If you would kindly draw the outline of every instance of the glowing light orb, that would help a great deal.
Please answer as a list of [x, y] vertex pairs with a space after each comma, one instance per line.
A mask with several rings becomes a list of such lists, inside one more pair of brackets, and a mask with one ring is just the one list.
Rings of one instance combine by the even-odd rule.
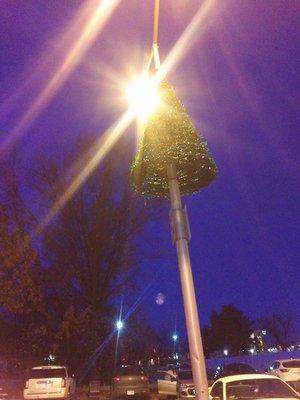
[[157, 87], [154, 83], [150, 78], [146, 76], [142, 76], [130, 85], [127, 90], [127, 95], [130, 106], [136, 114], [139, 119], [143, 122], [145, 122], [149, 116], [155, 109], [159, 102], [159, 92]]
[[124, 326], [124, 325], [123, 321], [119, 320], [118, 320], [115, 325], [116, 325], [116, 328], [120, 331]]
[[157, 305], [161, 305], [164, 304], [165, 300], [166, 300], [166, 296], [162, 293], [158, 293], [156, 296], [155, 301]]

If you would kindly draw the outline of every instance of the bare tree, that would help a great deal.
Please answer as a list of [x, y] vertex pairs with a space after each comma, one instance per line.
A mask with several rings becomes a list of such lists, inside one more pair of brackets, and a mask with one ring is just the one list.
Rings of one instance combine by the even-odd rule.
[[[122, 140], [88, 178], [70, 200], [59, 212], [43, 233], [43, 257], [47, 262], [47, 268], [50, 279], [47, 300], [53, 316], [53, 324], [57, 333], [53, 351], [61, 358], [76, 366], [84, 361], [112, 329], [116, 315], [115, 300], [123, 293], [125, 287], [127, 293], [134, 288], [138, 272], [145, 254], [141, 250], [141, 238], [145, 233], [145, 225], [149, 218], [149, 210], [140, 199], [132, 193], [130, 181], [130, 149], [127, 142]], [[43, 160], [39, 159], [33, 172], [35, 188], [42, 204], [50, 206], [59, 199], [77, 173], [84, 167], [90, 156], [93, 140], [85, 133], [84, 140], [80, 140], [60, 158], [57, 154], [51, 157], [43, 155]]]
[[[146, 239], [145, 227], [150, 215], [150, 211], [141, 199], [136, 198], [131, 189], [130, 178], [130, 166], [131, 156], [130, 145], [126, 140], [119, 143], [83, 184], [70, 200], [64, 205], [39, 237], [35, 237], [34, 247], [26, 231], [32, 232], [37, 223], [59, 198], [96, 150], [94, 149], [95, 136], [86, 134], [80, 135], [76, 144], [68, 144], [68, 148], [62, 148], [55, 152], [32, 155], [30, 166], [27, 165], [25, 171], [21, 169], [18, 156], [8, 164], [2, 179], [0, 198], [7, 207], [10, 220], [26, 238], [25, 247], [34, 251], [35, 263], [28, 264], [27, 272], [33, 280], [32, 287], [41, 289], [41, 306], [45, 315], [31, 320], [31, 330], [37, 332], [33, 342], [27, 346], [29, 352], [35, 346], [46, 352], [52, 351], [60, 360], [65, 361], [76, 369], [80, 368], [113, 328], [116, 315], [117, 299], [124, 291], [128, 293], [135, 288], [137, 276], [145, 255], [141, 244]], [[160, 256], [155, 251], [154, 237], [149, 247], [153, 254], [147, 254], [148, 260]], [[12, 289], [6, 296], [6, 302], [10, 302], [15, 297]], [[8, 280], [7, 285], [12, 288], [13, 281]], [[48, 346], [40, 345], [42, 338]], [[11, 270], [17, 270], [17, 265], [13, 265]], [[40, 329], [42, 320], [45, 328]], [[20, 320], [26, 330], [26, 324]], [[13, 310], [8, 310], [11, 317]], [[156, 215], [160, 207], [156, 207]], [[37, 267], [40, 273], [35, 273]], [[15, 337], [15, 342], [21, 338]], [[20, 286], [20, 293], [24, 292]]]

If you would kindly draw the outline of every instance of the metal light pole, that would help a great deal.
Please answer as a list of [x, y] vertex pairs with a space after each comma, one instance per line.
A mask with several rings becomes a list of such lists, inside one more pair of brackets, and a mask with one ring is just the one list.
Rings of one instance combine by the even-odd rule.
[[176, 245], [180, 275], [185, 314], [189, 345], [190, 356], [197, 400], [209, 400], [205, 362], [198, 314], [193, 278], [189, 253], [188, 242], [191, 236], [187, 216], [187, 211], [182, 206], [180, 191], [177, 176], [176, 166], [173, 163], [167, 166], [167, 173], [171, 205], [170, 218], [170, 222], [173, 241]]
[[[182, 207], [181, 194], [192, 194], [209, 185], [215, 178], [217, 171], [217, 167], [209, 153], [205, 141], [197, 132], [195, 127], [186, 111], [169, 83], [164, 78], [159, 84], [160, 102], [154, 110], [145, 124], [144, 133], [132, 168], [133, 186], [136, 193], [146, 196], [169, 197], [171, 202], [170, 222], [173, 241], [176, 245], [182, 290], [186, 321], [195, 392], [197, 400], [209, 400], [207, 378], [201, 334], [188, 246], [190, 235], [186, 209]], [[160, 59], [158, 49], [159, 0], [154, 0], [153, 31], [153, 43], [148, 68], [149, 72], [152, 61], [156, 72], [160, 69]]]

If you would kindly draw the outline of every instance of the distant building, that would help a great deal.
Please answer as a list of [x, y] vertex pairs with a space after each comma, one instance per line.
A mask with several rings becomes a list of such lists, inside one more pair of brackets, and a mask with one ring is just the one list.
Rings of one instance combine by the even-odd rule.
[[253, 349], [253, 352], [257, 353], [267, 351], [268, 345], [267, 347], [266, 338], [267, 334], [266, 330], [254, 330], [250, 337], [251, 338], [253, 343], [251, 348]]

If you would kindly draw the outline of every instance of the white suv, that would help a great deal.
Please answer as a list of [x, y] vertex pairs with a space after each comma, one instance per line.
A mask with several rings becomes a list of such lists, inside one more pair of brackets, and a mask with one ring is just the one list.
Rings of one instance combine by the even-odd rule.
[[75, 381], [73, 377], [69, 376], [66, 366], [54, 366], [39, 366], [32, 368], [24, 389], [24, 400], [31, 399], [70, 399], [75, 393]]
[[268, 373], [272, 374], [277, 376], [289, 384], [293, 387], [298, 391], [300, 390], [300, 359], [287, 359], [283, 360], [277, 360], [270, 365], [268, 369]]

